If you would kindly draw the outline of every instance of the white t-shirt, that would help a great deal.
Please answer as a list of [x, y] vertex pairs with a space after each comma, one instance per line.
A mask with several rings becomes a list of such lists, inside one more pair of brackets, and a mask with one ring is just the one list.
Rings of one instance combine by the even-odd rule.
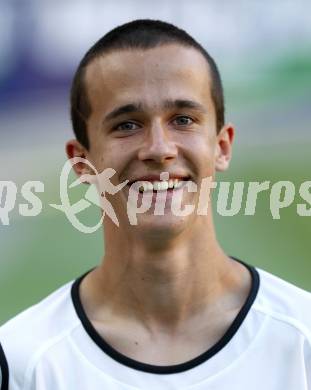
[[182, 364], [170, 366], [155, 366], [134, 360], [123, 355], [107, 344], [94, 328], [86, 316], [79, 297], [79, 285], [84, 275], [76, 280], [65, 285], [36, 305], [21, 313], [0, 328], [0, 358], [2, 373], [2, 390], [114, 390], [118, 389], [131, 390], [135, 389], [146, 390], [184, 390], [311, 390], [311, 294], [261, 269], [244, 264], [252, 274], [252, 287], [246, 302], [226, 333], [215, 345], [199, 356]]

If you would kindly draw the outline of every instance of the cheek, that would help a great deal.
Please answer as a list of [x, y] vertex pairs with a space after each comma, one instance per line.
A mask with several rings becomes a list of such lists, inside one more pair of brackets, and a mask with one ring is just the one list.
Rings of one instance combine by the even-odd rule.
[[183, 138], [182, 146], [183, 150], [182, 152], [185, 157], [193, 167], [197, 176], [210, 176], [214, 169], [215, 163], [215, 144], [214, 140], [210, 137], [198, 133], [196, 134], [189, 134]]
[[94, 146], [90, 155], [92, 164], [94, 165], [99, 173], [103, 172], [106, 169], [113, 169], [115, 173], [110, 180], [115, 185], [124, 180], [127, 175], [126, 173], [132, 161], [133, 155], [129, 146], [124, 144], [121, 139], [112, 139], [107, 137], [99, 142]]
[[100, 142], [96, 142], [98, 143], [92, 143], [90, 150], [88, 154], [88, 159], [92, 165], [96, 168], [98, 174], [100, 173], [107, 168], [112, 168], [116, 170], [116, 165], [117, 161], [114, 161], [114, 154]]

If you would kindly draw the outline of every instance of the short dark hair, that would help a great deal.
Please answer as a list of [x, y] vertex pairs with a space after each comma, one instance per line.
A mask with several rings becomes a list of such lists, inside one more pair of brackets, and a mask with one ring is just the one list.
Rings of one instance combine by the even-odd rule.
[[88, 98], [85, 80], [85, 74], [86, 68], [93, 59], [114, 50], [131, 49], [141, 49], [145, 50], [172, 43], [176, 43], [188, 47], [192, 47], [198, 50], [205, 58], [209, 66], [212, 83], [211, 88], [211, 96], [215, 107], [216, 115], [216, 126], [218, 133], [224, 124], [224, 101], [222, 84], [219, 72], [215, 61], [201, 45], [185, 31], [169, 23], [157, 20], [143, 19], [139, 19], [124, 24], [113, 29], [96, 42], [87, 52], [82, 59], [77, 69], [73, 79], [71, 90], [71, 119], [74, 132], [77, 139], [83, 146], [89, 149], [89, 141], [87, 133], [87, 120], [91, 113], [91, 106]]

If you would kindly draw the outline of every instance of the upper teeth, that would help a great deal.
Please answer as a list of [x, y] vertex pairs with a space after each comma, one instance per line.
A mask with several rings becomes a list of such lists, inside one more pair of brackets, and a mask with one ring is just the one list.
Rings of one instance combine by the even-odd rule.
[[167, 181], [155, 181], [151, 182], [145, 181], [140, 181], [139, 191], [141, 192], [146, 191], [154, 191], [152, 190], [158, 191], [176, 188], [180, 188], [183, 184], [183, 181], [178, 179], [170, 179]]

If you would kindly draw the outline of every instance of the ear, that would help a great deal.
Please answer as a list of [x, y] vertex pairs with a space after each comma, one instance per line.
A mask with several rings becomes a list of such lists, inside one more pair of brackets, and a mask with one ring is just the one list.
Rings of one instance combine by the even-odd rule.
[[232, 146], [235, 132], [234, 128], [232, 124], [228, 124], [223, 127], [217, 135], [216, 138], [215, 161], [215, 167], [216, 171], [221, 172], [227, 170], [230, 164], [231, 159], [232, 155]]
[[[88, 160], [88, 156], [89, 152], [88, 151], [79, 141], [75, 139], [72, 139], [66, 142], [65, 148], [68, 159], [74, 158], [75, 157], [79, 157]], [[80, 162], [76, 162], [78, 163], [73, 164], [73, 168], [78, 177], [80, 177], [83, 175], [95, 175], [90, 165], [86, 163]], [[82, 183], [85, 183], [90, 184], [89, 181], [83, 180]]]

